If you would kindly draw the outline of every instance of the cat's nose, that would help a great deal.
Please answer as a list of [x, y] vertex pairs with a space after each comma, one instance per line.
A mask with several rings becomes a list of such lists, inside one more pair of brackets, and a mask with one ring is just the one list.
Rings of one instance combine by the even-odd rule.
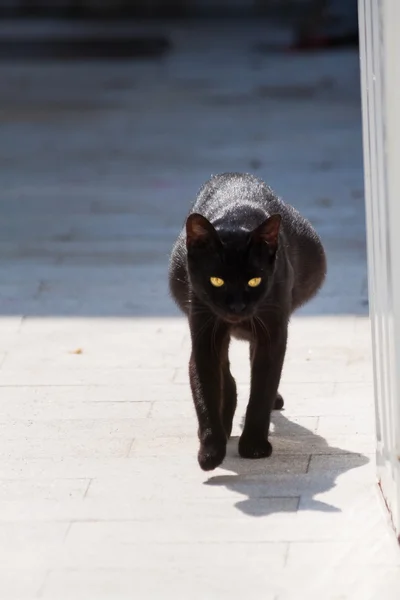
[[237, 302], [230, 303], [229, 308], [229, 309], [232, 314], [239, 315], [243, 313], [246, 307], [245, 303], [239, 301]]

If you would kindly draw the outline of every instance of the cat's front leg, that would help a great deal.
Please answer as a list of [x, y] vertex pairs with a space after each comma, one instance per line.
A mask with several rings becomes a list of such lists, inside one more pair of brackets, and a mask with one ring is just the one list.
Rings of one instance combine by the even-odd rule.
[[[284, 406], [284, 399], [280, 393], [281, 392], [277, 391], [276, 399], [273, 408], [273, 410], [282, 410]], [[253, 361], [255, 353], [256, 344], [252, 341], [250, 344], [250, 362], [252, 366], [253, 362]]]
[[198, 459], [200, 467], [206, 471], [215, 469], [225, 459], [227, 438], [222, 419], [222, 373], [221, 356], [228, 334], [227, 328], [213, 316], [193, 310], [189, 318], [192, 342], [192, 351], [189, 366], [189, 376], [193, 399], [198, 419], [199, 426], [198, 433], [200, 444]]
[[269, 337], [267, 338], [260, 336], [254, 345], [251, 375], [251, 386], [250, 397], [247, 409], [244, 428], [239, 441], [239, 454], [244, 458], [259, 458], [269, 456], [272, 452], [272, 447], [268, 439], [271, 413], [275, 406], [277, 400], [278, 390], [285, 355], [287, 338], [287, 323], [282, 323], [268, 329]]
[[226, 352], [226, 356], [223, 361], [222, 368], [222, 418], [225, 431], [228, 439], [230, 438], [232, 430], [233, 422], [237, 404], [237, 389], [235, 380], [230, 371], [230, 364], [227, 355], [227, 349]]

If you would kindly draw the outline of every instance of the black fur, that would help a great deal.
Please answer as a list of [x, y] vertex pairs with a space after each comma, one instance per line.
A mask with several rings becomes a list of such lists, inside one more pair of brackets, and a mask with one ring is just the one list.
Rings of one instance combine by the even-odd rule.
[[[309, 222], [292, 207], [280, 200], [264, 182], [249, 174], [227, 173], [212, 177], [202, 188], [172, 251], [169, 275], [171, 292], [176, 302], [188, 317], [192, 342], [189, 370], [191, 389], [198, 418], [200, 447], [198, 457], [201, 468], [205, 470], [215, 469], [223, 461], [236, 407], [236, 383], [230, 371], [228, 352], [231, 335], [250, 342], [251, 387], [244, 427], [239, 443], [239, 454], [245, 458], [268, 457], [272, 451], [268, 436], [272, 408], [283, 408], [283, 400], [278, 390], [286, 348], [288, 323], [291, 313], [314, 296], [324, 281], [326, 270], [326, 258], [321, 241]], [[224, 280], [222, 287], [214, 287], [209, 280], [212, 276]], [[248, 287], [250, 279], [262, 277], [258, 287]]]

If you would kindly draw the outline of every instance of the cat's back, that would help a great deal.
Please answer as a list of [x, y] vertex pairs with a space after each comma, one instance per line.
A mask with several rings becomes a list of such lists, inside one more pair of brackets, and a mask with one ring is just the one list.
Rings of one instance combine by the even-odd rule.
[[201, 188], [190, 212], [198, 212], [207, 218], [217, 229], [221, 227], [234, 229], [238, 227], [252, 230], [268, 215], [268, 209], [275, 200], [280, 203], [271, 189], [261, 180], [250, 174], [236, 173], [223, 173], [211, 177]]
[[303, 235], [310, 232], [310, 224], [291, 206], [282, 201], [265, 182], [251, 174], [243, 173], [223, 173], [212, 177], [201, 188], [190, 212], [203, 214], [217, 229], [247, 229], [251, 231], [260, 224], [268, 217], [275, 213], [279, 213], [282, 217], [282, 223], [285, 233], [290, 236]]
[[193, 206], [191, 212], [198, 212], [210, 220], [217, 230], [221, 227], [225, 229], [247, 229], [251, 231], [274, 213], [279, 213], [282, 218], [282, 231], [285, 238], [286, 246], [289, 250], [293, 247], [293, 255], [297, 255], [308, 242], [316, 249], [322, 248], [319, 237], [309, 221], [304, 217], [292, 206], [283, 202], [265, 182], [251, 174], [233, 173], [224, 173], [213, 177], [203, 185]]

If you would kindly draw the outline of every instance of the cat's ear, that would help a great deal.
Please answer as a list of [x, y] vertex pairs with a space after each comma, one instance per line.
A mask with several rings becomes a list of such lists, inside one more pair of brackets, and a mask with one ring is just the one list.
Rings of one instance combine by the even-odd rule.
[[198, 243], [206, 243], [219, 238], [214, 227], [205, 217], [197, 213], [194, 213], [189, 215], [186, 222], [186, 240], [187, 246]]
[[277, 248], [280, 228], [281, 222], [281, 214], [274, 214], [267, 219], [259, 226], [252, 232], [252, 239], [255, 241], [263, 241], [267, 243], [271, 250], [276, 250]]

